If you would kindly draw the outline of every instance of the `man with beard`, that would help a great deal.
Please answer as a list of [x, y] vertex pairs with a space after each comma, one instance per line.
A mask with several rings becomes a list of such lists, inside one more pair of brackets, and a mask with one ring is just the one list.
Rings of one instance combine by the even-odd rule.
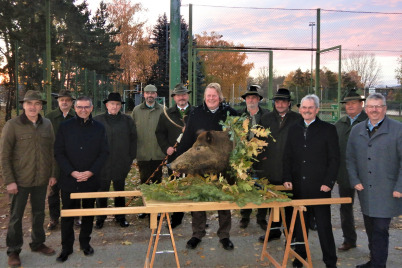
[[[163, 113], [160, 116], [157, 127], [155, 132], [158, 143], [163, 152], [165, 152], [168, 156], [168, 162], [170, 163], [174, 161], [177, 157], [175, 145], [179, 137], [182, 133], [187, 122], [189, 113], [195, 108], [189, 104], [189, 95], [190, 91], [181, 83], [176, 85], [171, 95], [175, 101], [176, 105], [168, 109]], [[172, 214], [171, 227], [174, 228], [181, 224], [184, 214], [183, 212], [176, 212]], [[172, 174], [171, 170], [169, 168], [169, 174]]]
[[46, 238], [43, 226], [45, 215], [45, 202], [47, 189], [48, 185], [52, 186], [56, 183], [55, 172], [55, 164], [53, 153], [54, 134], [50, 120], [43, 118], [40, 114], [43, 105], [47, 102], [42, 99], [38, 91], [28, 90], [21, 102], [24, 110], [22, 114], [6, 122], [1, 134], [0, 145], [0, 157], [2, 172], [2, 177], [10, 198], [10, 216], [6, 240], [8, 260], [8, 266], [20, 266], [21, 263], [19, 255], [23, 244], [23, 237], [22, 224], [24, 212], [28, 199], [30, 199], [32, 211], [32, 228], [31, 235], [32, 241], [30, 244], [31, 251], [49, 255], [54, 255], [56, 251], [44, 244]]
[[[162, 162], [166, 155], [162, 151], [157, 141], [155, 133], [160, 116], [163, 111], [163, 107], [156, 102], [157, 92], [157, 88], [153, 85], [149, 84], [144, 89], [144, 97], [145, 101], [135, 107], [131, 115], [134, 120], [137, 131], [137, 162], [140, 174], [140, 179], [141, 183], [145, 183]], [[162, 176], [162, 169], [159, 169], [154, 175], [151, 181], [154, 182], [161, 182]], [[139, 214], [139, 218], [144, 218], [147, 214]]]
[[[72, 109], [73, 101], [75, 100], [72, 96], [70, 91], [62, 89], [56, 97], [55, 97], [58, 103], [58, 108], [52, 111], [48, 114], [46, 116], [52, 123], [55, 135], [57, 134], [60, 124], [65, 121], [74, 117], [76, 112]], [[48, 195], [48, 199], [49, 213], [50, 219], [46, 229], [50, 230], [54, 230], [59, 223], [60, 211], [60, 193], [59, 184], [57, 183], [51, 187]], [[81, 223], [79, 217], [75, 217], [75, 223], [78, 227]], [[57, 166], [56, 173], [57, 179], [60, 175], [60, 171]], [[77, 202], [77, 208], [80, 208], [80, 204], [81, 203]]]
[[[131, 165], [136, 155], [136, 145], [137, 147], [136, 130], [135, 125], [131, 117], [120, 112], [123, 102], [119, 93], [113, 92], [109, 94], [107, 99], [103, 101], [106, 107], [107, 111], [103, 114], [94, 117], [94, 119], [100, 122], [105, 126], [109, 147], [109, 156], [101, 171], [100, 177], [101, 181], [101, 185], [99, 189], [100, 192], [109, 191], [111, 183], [112, 181], [114, 191], [124, 191], [125, 185], [125, 180], [131, 168]], [[115, 215], [115, 221], [122, 227], [128, 227], [129, 223], [124, 214]], [[114, 203], [115, 207], [125, 207], [125, 197], [114, 197]], [[105, 215], [101, 215], [97, 217], [95, 228], [101, 229], [107, 216]], [[97, 208], [107, 208], [107, 198], [97, 198]]]
[[[260, 86], [256, 85], [251, 85], [249, 89], [242, 96], [246, 103], [246, 107], [242, 114], [244, 114], [248, 117], [250, 121], [249, 125], [249, 129], [256, 125], [261, 125], [261, 119], [264, 114], [268, 113], [268, 110], [261, 108], [259, 103], [263, 98], [263, 96], [259, 94]], [[267, 208], [262, 208], [257, 210], [257, 214], [256, 216], [257, 220], [257, 224], [265, 231], [267, 228], [267, 220], [266, 222]], [[240, 221], [240, 228], [247, 228], [250, 221], [250, 216], [252, 212], [252, 209], [241, 209], [240, 211], [242, 218]], [[250, 130], [248, 138], [252, 139], [254, 135]], [[254, 164], [254, 170], [259, 163], [258, 162]], [[258, 170], [256, 170], [255, 176], [259, 176], [261, 174], [257, 174]]]
[[[302, 119], [300, 114], [291, 110], [291, 101], [292, 101], [289, 90], [285, 88], [279, 88], [273, 97], [274, 105], [274, 109], [273, 111], [263, 115], [261, 119], [261, 125], [265, 128], [270, 128], [272, 138], [268, 138], [268, 147], [257, 157], [261, 161], [257, 163], [257, 167], [261, 172], [261, 177], [268, 179], [271, 184], [276, 185], [283, 185], [283, 156], [289, 129], [294, 123]], [[272, 222], [269, 238], [269, 241], [279, 239], [282, 233], [281, 230], [282, 221], [277, 222]], [[290, 220], [293, 209], [290, 207], [286, 207], [285, 212], [288, 225], [289, 226], [288, 220]], [[259, 237], [259, 242], [264, 242], [265, 238], [265, 234]]]
[[[289, 189], [293, 188], [293, 199], [302, 199], [331, 198], [331, 191], [335, 183], [339, 166], [339, 149], [338, 138], [335, 126], [326, 122], [320, 120], [317, 116], [319, 109], [319, 100], [316, 95], [312, 94], [303, 97], [299, 110], [303, 118], [290, 126], [284, 152], [283, 163], [283, 179], [285, 188]], [[317, 226], [317, 230], [324, 261], [326, 267], [336, 267], [337, 257], [331, 221], [331, 210], [330, 205], [319, 205], [315, 206], [306, 206], [307, 210], [304, 215], [307, 232], [309, 228], [309, 218], [314, 214]], [[303, 234], [301, 225], [299, 219], [296, 225], [295, 232], [296, 242], [303, 242]], [[307, 257], [304, 243], [297, 243], [295, 251], [303, 258]], [[302, 263], [296, 258], [293, 262], [293, 267], [303, 267]]]

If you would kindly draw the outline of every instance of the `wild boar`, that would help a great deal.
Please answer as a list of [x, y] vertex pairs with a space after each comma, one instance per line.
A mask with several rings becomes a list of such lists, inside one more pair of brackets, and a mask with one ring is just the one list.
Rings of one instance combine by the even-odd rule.
[[187, 174], [196, 175], [196, 174], [201, 175], [212, 173], [221, 173], [228, 169], [229, 165], [229, 160], [230, 154], [233, 149], [233, 144], [229, 137], [228, 132], [220, 131], [203, 131], [198, 137], [196, 141], [190, 149], [181, 155], [174, 161], [171, 164], [172, 170]]

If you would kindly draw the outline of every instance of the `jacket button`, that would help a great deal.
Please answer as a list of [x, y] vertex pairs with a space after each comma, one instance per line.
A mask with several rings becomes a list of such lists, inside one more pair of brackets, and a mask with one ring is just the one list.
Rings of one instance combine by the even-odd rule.
[[304, 145], [304, 148], [308, 147], [306, 146], [308, 145]]
[[370, 171], [367, 173], [371, 174], [373, 172]]
[[305, 175], [304, 177], [303, 175], [302, 179], [306, 179]]
[[368, 147], [372, 147], [371, 143], [370, 145], [369, 143]]
[[369, 160], [371, 160], [370, 156], [368, 159]]
[[301, 162], [306, 163], [306, 161], [304, 160]]
[[83, 148], [84, 147], [80, 147], [81, 151]]

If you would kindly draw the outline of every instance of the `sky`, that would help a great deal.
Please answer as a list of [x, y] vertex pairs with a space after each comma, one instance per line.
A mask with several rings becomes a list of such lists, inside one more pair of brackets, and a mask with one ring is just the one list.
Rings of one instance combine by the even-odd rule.
[[[193, 34], [199, 34], [203, 31], [214, 31], [222, 35], [223, 40], [251, 47], [286, 48], [287, 50], [274, 50], [274, 69], [277, 75], [285, 75], [291, 71], [300, 68], [304, 71], [311, 69], [311, 52], [288, 50], [290, 48], [311, 48], [312, 44], [316, 49], [316, 26], [309, 26], [310, 22], [316, 22], [316, 9], [321, 7], [321, 49], [342, 45], [342, 55], [363, 51], [367, 53], [375, 53], [376, 59], [382, 65], [381, 85], [393, 86], [397, 84], [394, 71], [397, 67], [397, 57], [402, 54], [402, 0], [334, 0], [330, 1], [314, 0], [218, 0], [181, 0], [181, 14], [188, 24], [188, 5], [193, 3]], [[132, 0], [133, 3], [141, 3], [145, 11], [139, 14], [140, 19], [147, 21], [147, 25], [151, 27], [156, 23], [158, 16], [165, 14], [170, 18], [170, 0]], [[268, 66], [268, 53], [248, 53], [248, 61], [253, 62], [255, 67], [250, 74], [255, 77], [261, 68]], [[338, 50], [321, 55], [321, 67], [325, 66], [332, 71], [337, 72], [338, 56]], [[101, 0], [89, 0], [90, 10], [95, 11]], [[106, 4], [112, 0], [105, 0]]]

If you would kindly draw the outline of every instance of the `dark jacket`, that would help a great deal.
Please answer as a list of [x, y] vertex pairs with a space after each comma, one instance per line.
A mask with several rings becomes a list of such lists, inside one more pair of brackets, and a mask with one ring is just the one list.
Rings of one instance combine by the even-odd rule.
[[346, 166], [346, 149], [350, 133], [353, 127], [357, 124], [367, 119], [367, 115], [363, 110], [358, 117], [351, 126], [349, 116], [345, 116], [339, 119], [335, 124], [337, 131], [339, 140], [340, 154], [340, 166], [337, 181], [340, 186], [347, 188], [351, 188], [348, 174]]
[[101, 171], [101, 180], [124, 180], [131, 168], [131, 164], [136, 156], [137, 140], [136, 128], [133, 119], [129, 116], [119, 112], [117, 115], [111, 115], [107, 112], [105, 113], [94, 117], [94, 120], [101, 122], [105, 127], [108, 141], [109, 151], [109, 156]]
[[[269, 110], [267, 109], [265, 109], [259, 106], [259, 110], [255, 115], [256, 124], [261, 124], [261, 119], [264, 114], [269, 113]], [[245, 114], [249, 117], [250, 121], [250, 122], [249, 126], [252, 127], [251, 124], [252, 124], [251, 119], [251, 117], [246, 107], [241, 113], [241, 114]]]
[[[189, 116], [188, 115], [194, 110], [193, 106], [189, 105], [185, 112], [183, 119], [179, 110], [176, 105], [166, 110], [166, 113], [170, 119], [179, 126], [174, 125], [166, 116], [164, 112], [160, 115], [157, 127], [155, 132], [157, 140], [159, 145], [162, 150], [162, 152], [166, 154], [168, 148], [173, 147], [176, 143], [177, 139], [182, 132], [182, 128], [187, 124]], [[175, 153], [168, 157], [168, 161], [171, 162], [177, 157], [177, 153]], [[181, 128], [177, 127], [180, 126]]]
[[[100, 178], [99, 180], [100, 171], [104, 164], [108, 156], [109, 152], [105, 128], [100, 122], [93, 120], [91, 116], [85, 123], [83, 119], [77, 116], [60, 124], [59, 130], [57, 134], [54, 147], [55, 157], [61, 170], [60, 180], [58, 181], [60, 189], [65, 192], [86, 192], [97, 191], [100, 185]], [[91, 171], [94, 175], [84, 182], [79, 182], [70, 175], [74, 171]]]
[[274, 111], [263, 115], [261, 119], [261, 125], [265, 128], [270, 128], [272, 138], [267, 138], [268, 145], [262, 153], [258, 156], [259, 162], [256, 167], [256, 169], [261, 171], [260, 176], [268, 179], [271, 184], [278, 185], [282, 185], [283, 181], [283, 156], [289, 129], [295, 122], [302, 120], [302, 118], [300, 114], [293, 111], [288, 111], [282, 120], [278, 112], [274, 108]]
[[393, 191], [402, 192], [402, 124], [395, 120], [391, 119], [386, 116], [375, 134], [369, 137], [367, 129], [367, 125], [368, 119], [356, 125], [352, 130], [348, 141], [346, 159], [347, 166], [351, 187], [361, 183], [365, 189], [358, 192], [362, 213], [370, 217], [387, 218], [402, 215], [402, 199], [393, 197]]
[[325, 122], [316, 117], [316, 120], [306, 129], [303, 118], [290, 127], [288, 133], [283, 160], [283, 172], [284, 182], [292, 182], [293, 186], [294, 199], [331, 198], [331, 191], [327, 192], [320, 191], [321, 186], [325, 185], [332, 189], [335, 183], [339, 167], [339, 147], [337, 133], [334, 125]]
[[50, 121], [39, 114], [36, 127], [33, 124], [24, 113], [19, 116], [7, 121], [1, 133], [0, 146], [0, 162], [2, 170], [2, 175], [5, 185], [12, 183], [16, 183], [19, 187], [30, 187], [47, 185], [50, 177], [55, 177], [55, 163], [53, 155], [53, 151], [54, 135], [52, 125]]
[[177, 155], [180, 155], [192, 147], [196, 140], [199, 134], [203, 131], [211, 130], [222, 131], [222, 126], [218, 123], [221, 121], [225, 121], [228, 113], [232, 116], [237, 116], [238, 114], [236, 110], [227, 105], [220, 104], [219, 108], [214, 114], [209, 110], [205, 103], [197, 107], [190, 113], [187, 125], [181, 141], [177, 148]]

